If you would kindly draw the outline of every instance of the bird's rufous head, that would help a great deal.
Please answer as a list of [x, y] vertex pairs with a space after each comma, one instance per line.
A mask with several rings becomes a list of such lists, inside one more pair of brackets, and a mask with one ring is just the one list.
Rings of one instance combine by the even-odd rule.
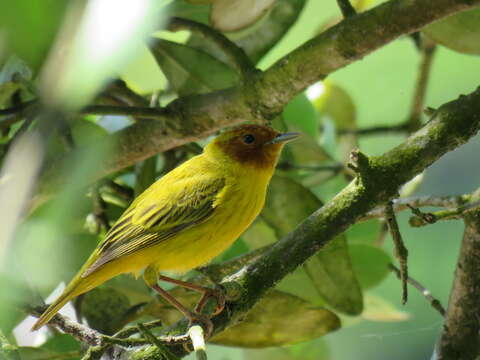
[[215, 138], [209, 146], [215, 147], [228, 156], [233, 160], [246, 165], [251, 165], [258, 168], [270, 168], [275, 166], [283, 146], [287, 142], [293, 140], [299, 136], [299, 133], [280, 133], [270, 127], [260, 125], [248, 124], [239, 126], [231, 130], [225, 132]]

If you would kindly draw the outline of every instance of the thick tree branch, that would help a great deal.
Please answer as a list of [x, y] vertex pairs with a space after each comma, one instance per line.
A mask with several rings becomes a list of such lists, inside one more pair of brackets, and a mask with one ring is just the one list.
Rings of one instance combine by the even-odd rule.
[[[119, 147], [103, 164], [96, 177], [97, 179], [145, 159], [155, 154], [207, 136], [222, 128], [238, 124], [245, 121], [263, 122], [276, 116], [291, 99], [310, 85], [337, 70], [360, 59], [401, 36], [412, 32], [431, 22], [451, 14], [480, 4], [480, 0], [409, 0], [391, 0], [361, 14], [348, 18], [314, 38], [280, 60], [266, 71], [255, 76], [249, 81], [237, 87], [203, 95], [183, 97], [170, 104], [161, 115], [162, 121], [148, 121], [135, 124], [117, 133], [114, 137]], [[50, 167], [56, 169], [63, 167], [56, 162]], [[59, 177], [56, 172], [49, 177]], [[68, 158], [63, 160], [68, 163], [72, 160]]]
[[[465, 228], [454, 280], [453, 287], [450, 295], [446, 318], [437, 351], [439, 360], [472, 360], [477, 359], [480, 352], [480, 340], [479, 336], [480, 328], [480, 303], [478, 299], [480, 288], [480, 212], [478, 210], [465, 215]], [[478, 191], [474, 199], [478, 201], [480, 193]]]
[[[368, 158], [363, 166], [361, 181], [354, 180], [332, 200], [309, 217], [293, 231], [270, 248], [255, 261], [222, 282], [225, 287], [241, 289], [242, 295], [237, 302], [227, 304], [226, 310], [213, 319], [216, 332], [241, 319], [269, 289], [320, 249], [374, 208], [383, 204], [395, 197], [398, 192], [399, 187], [429, 166], [444, 154], [463, 144], [476, 134], [480, 128], [480, 88], [474, 92], [442, 106], [422, 129], [412, 135], [403, 143], [381, 156]], [[141, 354], [146, 359], [153, 359], [157, 354], [152, 347]], [[174, 348], [176, 354], [185, 354], [181, 348]]]

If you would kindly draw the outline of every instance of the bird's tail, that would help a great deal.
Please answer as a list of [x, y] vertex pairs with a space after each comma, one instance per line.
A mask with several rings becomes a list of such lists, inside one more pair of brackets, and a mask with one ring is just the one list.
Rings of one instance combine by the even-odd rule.
[[91, 279], [84, 279], [80, 277], [81, 272], [75, 276], [65, 289], [61, 295], [51, 304], [49, 306], [39, 318], [33, 326], [31, 330], [33, 331], [37, 330], [44, 325], [69, 301], [80, 294], [84, 293], [92, 288], [98, 284], [93, 282], [92, 283]]
[[76, 296], [72, 291], [64, 291], [64, 293], [51, 304], [43, 313], [35, 323], [31, 329], [31, 331], [37, 330], [51, 320], [52, 317], [71, 299]]

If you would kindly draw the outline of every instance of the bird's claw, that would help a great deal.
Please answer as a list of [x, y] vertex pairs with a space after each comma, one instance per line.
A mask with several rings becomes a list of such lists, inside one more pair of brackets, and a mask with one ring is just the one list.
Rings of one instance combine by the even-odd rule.
[[224, 308], [226, 303], [226, 299], [224, 294], [222, 290], [219, 286], [215, 286], [217, 287], [211, 289], [207, 289], [197, 305], [194, 310], [197, 313], [201, 313], [207, 302], [209, 298], [214, 297], [217, 303], [216, 307], [211, 316], [212, 317], [217, 315], [221, 313]]

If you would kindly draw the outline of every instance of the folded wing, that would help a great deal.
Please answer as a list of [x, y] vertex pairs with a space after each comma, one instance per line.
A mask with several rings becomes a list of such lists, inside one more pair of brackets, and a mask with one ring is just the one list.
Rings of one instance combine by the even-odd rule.
[[199, 177], [194, 180], [184, 179], [173, 185], [168, 191], [164, 191], [162, 182], [156, 183], [137, 198], [110, 230], [95, 254], [96, 260], [83, 272], [82, 277], [86, 277], [108, 262], [155, 245], [176, 235], [189, 228], [205, 221], [215, 213], [217, 197], [225, 186], [225, 179], [212, 179]]

